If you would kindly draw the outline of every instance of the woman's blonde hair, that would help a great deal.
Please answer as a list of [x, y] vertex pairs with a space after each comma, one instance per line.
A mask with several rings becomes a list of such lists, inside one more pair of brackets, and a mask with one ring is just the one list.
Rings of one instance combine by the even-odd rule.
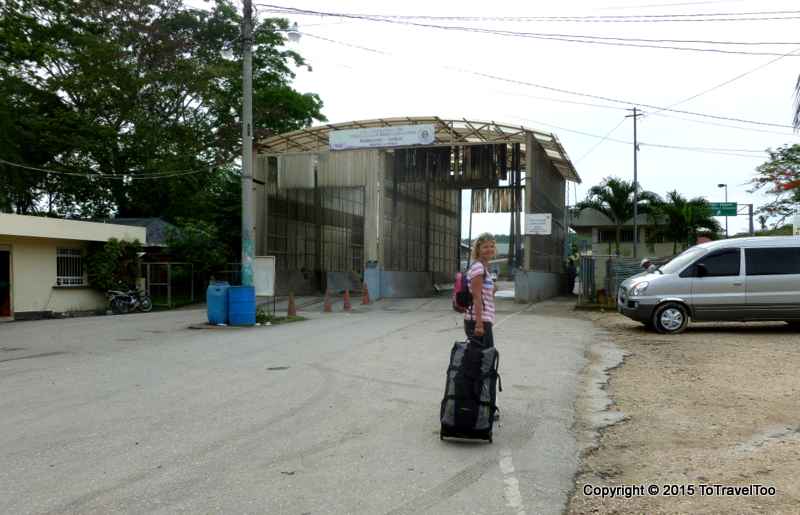
[[495, 237], [490, 233], [486, 232], [479, 235], [475, 241], [473, 245], [471, 256], [472, 260], [480, 260], [480, 249], [483, 244], [489, 241], [495, 241]]

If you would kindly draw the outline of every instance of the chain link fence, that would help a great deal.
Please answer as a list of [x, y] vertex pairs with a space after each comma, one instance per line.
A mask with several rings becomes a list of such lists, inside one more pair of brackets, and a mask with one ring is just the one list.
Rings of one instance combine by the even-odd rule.
[[192, 263], [155, 262], [151, 263], [147, 262], [141, 264], [141, 275], [145, 280], [145, 290], [150, 297], [154, 306], [170, 308], [178, 307], [196, 302], [198, 287]]
[[[579, 305], [598, 305], [612, 308], [616, 307], [616, 293], [623, 281], [644, 271], [641, 265], [643, 259], [609, 255], [595, 255], [582, 255], [579, 261], [577, 278], [575, 288], [577, 292]], [[656, 258], [648, 258], [653, 265], [660, 266], [672, 259], [672, 256]]]

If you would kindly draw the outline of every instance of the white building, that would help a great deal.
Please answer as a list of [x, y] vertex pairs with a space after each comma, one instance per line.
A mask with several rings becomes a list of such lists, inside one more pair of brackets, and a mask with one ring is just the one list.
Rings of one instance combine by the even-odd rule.
[[112, 238], [145, 242], [146, 232], [145, 227], [137, 227], [8, 214], [0, 214], [0, 320], [15, 320], [47, 317], [62, 313], [104, 311], [107, 302], [103, 293], [91, 289], [88, 284], [84, 261], [89, 242], [104, 242]]

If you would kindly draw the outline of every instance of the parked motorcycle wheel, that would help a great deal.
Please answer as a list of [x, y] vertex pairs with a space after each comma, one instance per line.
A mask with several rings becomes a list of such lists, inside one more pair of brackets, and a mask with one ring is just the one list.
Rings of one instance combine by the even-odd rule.
[[147, 296], [143, 296], [141, 299], [140, 304], [140, 310], [143, 312], [149, 312], [152, 310], [153, 306], [151, 299]]
[[124, 314], [128, 313], [129, 309], [129, 304], [127, 300], [128, 299], [120, 298], [119, 297], [112, 300], [111, 306], [112, 308], [112, 312], [116, 314]]

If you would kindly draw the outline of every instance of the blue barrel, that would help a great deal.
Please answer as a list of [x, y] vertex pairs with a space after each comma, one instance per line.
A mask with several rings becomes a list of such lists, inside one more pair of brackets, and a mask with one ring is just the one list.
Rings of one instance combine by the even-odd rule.
[[233, 286], [228, 289], [228, 320], [230, 325], [237, 326], [250, 326], [255, 325], [256, 313], [256, 304], [255, 291], [253, 286]]
[[207, 303], [208, 319], [209, 323], [215, 325], [228, 323], [228, 298], [227, 291], [229, 288], [228, 282], [215, 282], [208, 285], [207, 292]]

